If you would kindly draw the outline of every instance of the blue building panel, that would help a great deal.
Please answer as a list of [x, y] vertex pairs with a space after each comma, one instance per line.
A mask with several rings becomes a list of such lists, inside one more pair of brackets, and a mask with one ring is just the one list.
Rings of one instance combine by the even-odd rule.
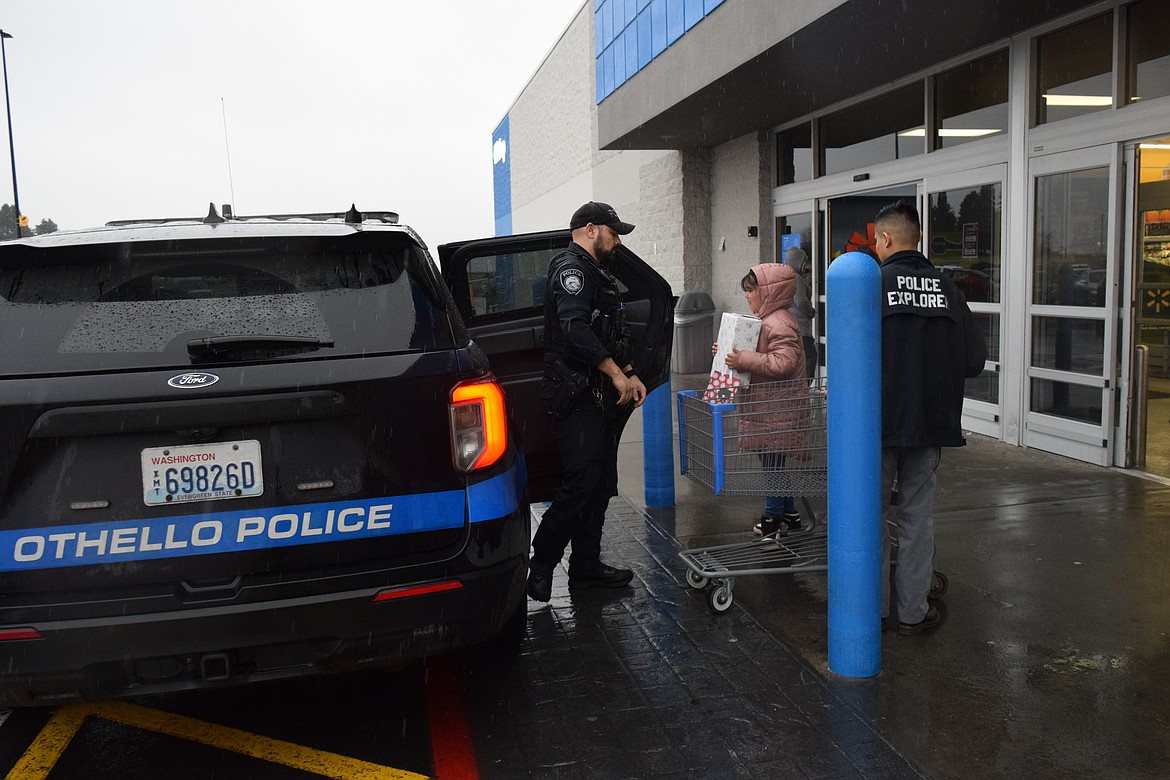
[[616, 88], [615, 71], [613, 59], [613, 48], [611, 45], [603, 52], [602, 57], [604, 62], [605, 76], [605, 95], [607, 96], [613, 92]]
[[495, 231], [497, 235], [512, 235], [512, 215], [510, 165], [511, 156], [510, 141], [510, 119], [506, 115], [494, 132], [492, 138], [493, 180]]
[[684, 0], [667, 0], [667, 6], [666, 21], [667, 25], [666, 40], [668, 46], [682, 36], [685, 31], [685, 10]]
[[601, 102], [722, 3], [724, 0], [594, 0], [594, 46], [596, 62], [595, 71], [597, 103]]
[[643, 10], [638, 16], [636, 21], [637, 31], [637, 69], [639, 70], [647, 65], [652, 58], [651, 15], [650, 10]]
[[625, 40], [626, 79], [631, 78], [640, 68], [638, 60], [638, 33], [636, 21], [627, 30], [624, 34]]
[[652, 57], [656, 57], [667, 47], [666, 16], [667, 18], [666, 7], [667, 0], [651, 0], [650, 12], [651, 16], [651, 27]]
[[601, 38], [601, 46], [603, 50], [609, 46], [612, 41], [613, 32], [612, 17], [612, 7], [614, 0], [605, 0], [595, 17], [595, 23], [600, 25], [602, 33]]
[[616, 37], [614, 42], [610, 48], [612, 58], [614, 77], [614, 88], [617, 89], [625, 82], [629, 75], [626, 70], [625, 41], [626, 34], [623, 32]]

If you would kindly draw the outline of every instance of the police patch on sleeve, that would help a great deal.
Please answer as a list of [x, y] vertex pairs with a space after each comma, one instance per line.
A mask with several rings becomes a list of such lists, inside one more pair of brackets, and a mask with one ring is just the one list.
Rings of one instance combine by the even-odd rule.
[[567, 292], [573, 295], [578, 294], [583, 288], [584, 284], [582, 271], [576, 269], [565, 269], [560, 273], [559, 282], [562, 288]]

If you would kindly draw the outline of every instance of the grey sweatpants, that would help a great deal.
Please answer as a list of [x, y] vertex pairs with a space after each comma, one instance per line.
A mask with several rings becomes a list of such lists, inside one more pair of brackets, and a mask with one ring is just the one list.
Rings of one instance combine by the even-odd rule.
[[[893, 482], [897, 477], [899, 502], [895, 510], [898, 539], [898, 553], [893, 585], [897, 595], [897, 613], [900, 623], [916, 623], [924, 619], [928, 608], [927, 597], [933, 582], [934, 533], [933, 514], [937, 469], [942, 454], [939, 447], [921, 448], [882, 448], [882, 508], [886, 508]], [[884, 516], [882, 522], [883, 565], [882, 590], [882, 615], [888, 617], [890, 609], [890, 545], [888, 525]]]

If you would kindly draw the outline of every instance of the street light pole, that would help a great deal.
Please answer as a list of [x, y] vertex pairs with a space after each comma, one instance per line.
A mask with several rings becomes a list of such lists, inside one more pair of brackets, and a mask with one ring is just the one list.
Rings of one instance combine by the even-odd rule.
[[12, 124], [6, 63], [6, 54], [4, 48], [4, 40], [14, 37], [0, 29], [0, 60], [3, 66], [4, 87], [8, 130], [13, 188], [14, 206], [17, 238], [21, 238], [21, 214], [17, 189], [17, 176], [15, 162], [14, 144], [12, 134]]

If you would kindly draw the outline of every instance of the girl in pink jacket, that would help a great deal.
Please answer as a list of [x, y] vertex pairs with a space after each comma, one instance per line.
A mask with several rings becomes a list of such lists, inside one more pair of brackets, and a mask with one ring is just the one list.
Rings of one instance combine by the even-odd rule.
[[[739, 443], [741, 449], [758, 452], [765, 471], [778, 471], [784, 466], [784, 453], [798, 449], [801, 428], [807, 414], [805, 401], [808, 387], [801, 384], [777, 385], [771, 383], [804, 379], [805, 357], [799, 327], [788, 309], [792, 304], [796, 288], [795, 271], [785, 264], [768, 263], [754, 266], [740, 282], [750, 311], [762, 320], [756, 351], [731, 350], [725, 360], [727, 367], [751, 373], [751, 382], [736, 404], [748, 412], [739, 421]], [[801, 529], [801, 519], [792, 496], [767, 496], [763, 514], [753, 530], [756, 535], [770, 536], [782, 531]]]

